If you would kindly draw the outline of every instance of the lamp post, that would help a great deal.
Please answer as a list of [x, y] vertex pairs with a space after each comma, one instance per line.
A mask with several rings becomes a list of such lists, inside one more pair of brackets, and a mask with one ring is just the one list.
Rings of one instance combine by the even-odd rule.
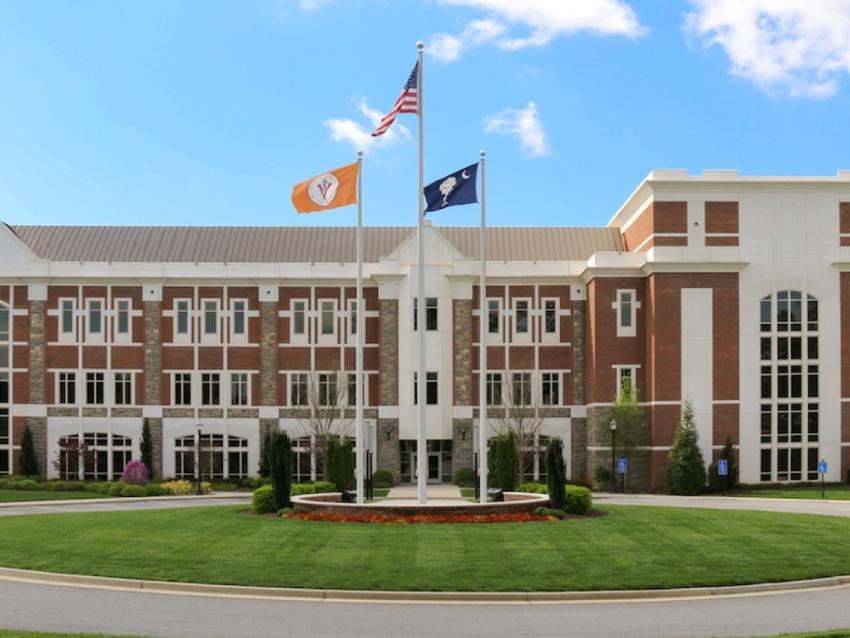
[[196, 470], [197, 484], [196, 495], [202, 495], [203, 493], [202, 485], [201, 456], [201, 441], [202, 425], [200, 421], [196, 421], [196, 458], [197, 456]]
[[611, 468], [611, 491], [614, 492], [615, 490], [616, 462], [616, 436], [617, 424], [615, 419], [611, 419], [609, 426], [611, 433], [611, 445], [612, 449]]

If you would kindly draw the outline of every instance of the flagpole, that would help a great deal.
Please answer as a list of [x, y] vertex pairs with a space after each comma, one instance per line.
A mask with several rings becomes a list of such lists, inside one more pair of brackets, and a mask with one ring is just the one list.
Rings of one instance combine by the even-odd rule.
[[488, 427], [486, 391], [487, 361], [487, 339], [489, 315], [489, 309], [487, 305], [486, 280], [486, 201], [485, 178], [485, 161], [486, 151], [480, 150], [479, 168], [481, 189], [479, 245], [480, 267], [479, 292], [479, 459], [480, 503], [487, 503], [487, 437]]
[[424, 185], [423, 158], [423, 56], [424, 42], [418, 41], [416, 45], [418, 50], [417, 80], [418, 144], [417, 236], [418, 242], [418, 263], [417, 272], [418, 280], [417, 303], [417, 333], [419, 356], [417, 380], [418, 418], [417, 463], [417, 481], [418, 503], [424, 505], [427, 501], [427, 434], [426, 411], [427, 402], [425, 360], [426, 354], [425, 331], [425, 275], [423, 206], [422, 202]]
[[357, 272], [355, 308], [356, 352], [356, 379], [355, 383], [356, 405], [356, 490], [357, 504], [364, 504], [364, 499], [365, 445], [363, 411], [364, 390], [363, 365], [363, 331], [365, 308], [363, 301], [363, 264], [362, 219], [363, 204], [362, 185], [362, 172], [363, 150], [357, 152], [358, 160], [357, 197], [358, 207], [356, 241]]

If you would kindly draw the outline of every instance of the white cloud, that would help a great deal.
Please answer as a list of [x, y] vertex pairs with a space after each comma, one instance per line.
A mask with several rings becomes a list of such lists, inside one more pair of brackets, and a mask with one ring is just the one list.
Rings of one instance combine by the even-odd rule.
[[731, 61], [731, 73], [749, 80], [768, 92], [816, 98], [828, 97], [836, 92], [840, 78], [850, 70], [850, 0], [709, 0], [690, 0], [693, 10], [686, 15], [685, 29], [689, 33], [698, 36], [708, 45], [720, 45]]
[[327, 4], [331, 0], [298, 0], [298, 5], [300, 9], [310, 11], [315, 10], [322, 6], [322, 5]]
[[370, 107], [365, 97], [358, 104], [358, 110], [369, 120], [371, 127], [367, 129], [359, 122], [349, 118], [334, 118], [326, 120], [325, 124], [329, 131], [332, 139], [337, 142], [350, 144], [357, 150], [362, 150], [366, 152], [373, 148], [392, 145], [403, 139], [411, 139], [410, 130], [397, 120], [385, 134], [376, 138], [371, 136], [372, 131], [376, 128], [384, 114]]
[[537, 107], [534, 102], [529, 102], [525, 108], [517, 109], [507, 109], [496, 114], [486, 117], [484, 121], [484, 129], [486, 133], [494, 133], [514, 136], [520, 143], [524, 153], [528, 156], [535, 157], [547, 156], [551, 153], [549, 141], [542, 123], [539, 118]]
[[[465, 6], [488, 11], [488, 19], [470, 22], [460, 34], [437, 33], [432, 38], [428, 50], [438, 60], [449, 62], [457, 59], [464, 49], [492, 42], [507, 50], [515, 50], [531, 46], [544, 46], [560, 35], [568, 35], [581, 31], [588, 31], [605, 35], [622, 35], [632, 37], [643, 35], [646, 31], [632, 7], [622, 0], [439, 0], [443, 4]], [[527, 35], [518, 36], [509, 34], [507, 23], [521, 26], [531, 30]]]

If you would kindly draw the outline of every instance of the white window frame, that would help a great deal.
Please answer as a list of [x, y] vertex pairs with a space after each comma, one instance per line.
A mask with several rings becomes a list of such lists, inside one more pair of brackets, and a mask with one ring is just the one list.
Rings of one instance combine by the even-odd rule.
[[[287, 407], [299, 407], [303, 408], [309, 406], [309, 388], [310, 382], [309, 373], [303, 372], [291, 372], [287, 374], [287, 384], [288, 388], [287, 399]], [[296, 403], [292, 402], [293, 395], [294, 379], [297, 375], [298, 379], [304, 378], [303, 391], [303, 401]], [[301, 398], [301, 392], [299, 391], [299, 398]]]
[[[486, 339], [479, 339], [487, 343], [503, 343], [503, 314], [502, 310], [503, 304], [503, 299], [498, 297], [490, 297], [486, 299], [486, 307], [481, 324], [482, 328], [481, 334], [486, 335]], [[497, 328], [497, 332], [490, 332], [490, 305], [493, 301], [496, 303]]]
[[[54, 372], [55, 376], [55, 404], [72, 406], [79, 405], [80, 399], [80, 393], [79, 376], [80, 376], [76, 370], [57, 370]], [[61, 395], [62, 377], [63, 375], [68, 376], [73, 380], [74, 388], [74, 402], [61, 402], [60, 399]], [[67, 385], [67, 378], [65, 382]]]
[[[357, 299], [348, 299], [346, 305], [347, 340], [350, 345], [356, 343], [356, 329]], [[364, 331], [365, 329], [365, 319], [364, 321]]]
[[[99, 298], [88, 298], [85, 302], [86, 307], [85, 324], [85, 341], [88, 343], [105, 343], [106, 319], [105, 304], [103, 299]], [[92, 320], [93, 306], [99, 304], [99, 331], [95, 332], [92, 329]]]
[[[515, 370], [510, 371], [511, 377], [509, 390], [513, 394], [510, 398], [510, 406], [515, 408], [524, 407], [533, 407], [534, 399], [534, 376], [532, 370]], [[527, 377], [528, 381], [528, 391], [527, 402], [517, 402], [514, 395], [518, 382], [516, 376]], [[522, 383], [522, 379], [520, 379], [519, 383]], [[524, 394], [521, 390], [520, 395]]]
[[[251, 375], [246, 371], [229, 372], [229, 387], [228, 402], [229, 406], [236, 408], [243, 408], [251, 406]], [[240, 397], [244, 398], [244, 402], [234, 402], [234, 383], [238, 384], [238, 391], [235, 393]], [[238, 376], [239, 380], [235, 380]]]
[[[485, 397], [486, 405], [490, 407], [501, 407], [503, 404], [504, 380], [504, 374], [501, 372], [495, 371], [497, 372], [486, 372], [485, 381]], [[494, 401], [490, 399], [495, 399], [495, 390], [498, 386], [499, 401]], [[498, 376], [498, 382], [496, 379]]]
[[[439, 373], [436, 371], [426, 371], [425, 385], [426, 405], [432, 406], [439, 405], [440, 388], [439, 385]], [[413, 384], [414, 386], [413, 396], [414, 400], [414, 405], [418, 405], [418, 372], [414, 372]], [[435, 383], [436, 387], [436, 400], [432, 403], [428, 402], [428, 386]]]
[[[346, 381], [347, 407], [356, 407], [356, 396], [351, 396], [351, 391], [352, 377], [356, 377], [356, 372], [348, 372], [345, 377]], [[362, 374], [363, 396], [363, 403], [364, 407], [368, 406], [369, 397], [368, 390], [368, 379], [369, 375], [364, 371]]]
[[[222, 406], [222, 374], [217, 371], [204, 370], [198, 373], [200, 393], [199, 398], [199, 405], [203, 407], [209, 407], [214, 408]], [[218, 402], [212, 402], [213, 392], [213, 387], [217, 387], [218, 395]], [[205, 403], [204, 398], [204, 393], [208, 385], [210, 401]]]
[[[87, 406], [106, 406], [108, 403], [107, 380], [106, 370], [86, 370], [83, 374], [83, 389], [84, 395], [83, 400], [83, 404]], [[102, 402], [89, 402], [88, 397], [89, 383], [97, 384], [98, 382], [96, 375], [102, 376], [99, 382], [102, 386], [101, 393], [103, 400]], [[91, 382], [89, 378], [90, 374], [93, 378]]]
[[[113, 341], [116, 343], [132, 343], [132, 338], [133, 310], [131, 298], [117, 298], [113, 300], [114, 309], [113, 322]], [[121, 315], [126, 312], [127, 324], [127, 330], [123, 332], [119, 330]], [[126, 310], [121, 309], [122, 304], [126, 304]]]
[[[134, 373], [127, 371], [114, 371], [111, 385], [112, 395], [112, 405], [119, 406], [130, 406], [134, 405]], [[129, 400], [119, 403], [117, 389], [119, 382], [119, 377], [122, 377], [126, 375], [127, 379], [126, 381], [121, 381], [122, 384], [129, 382]]]
[[[200, 342], [203, 344], [217, 344], [221, 343], [221, 303], [219, 299], [215, 298], [205, 298], [200, 300], [200, 333], [201, 337]], [[208, 304], [214, 304], [215, 308], [215, 332], [207, 332], [207, 308]]]
[[623, 379], [627, 377], [631, 380], [632, 397], [636, 397], [637, 387], [637, 372], [641, 365], [631, 365], [613, 365], [615, 372], [615, 377], [614, 400], [619, 399]]
[[[617, 289], [615, 300], [612, 304], [612, 308], [616, 313], [617, 337], [636, 337], [637, 310], [641, 307], [641, 303], [637, 300], [636, 289]], [[630, 311], [629, 315], [630, 325], [626, 326], [622, 322], [621, 306], [624, 302], [624, 296], [630, 295]]]
[[[181, 298], [173, 300], [173, 320], [172, 341], [175, 343], [191, 343], [192, 339], [192, 300], [188, 298]], [[179, 306], [185, 302], [186, 307], [186, 332], [182, 333], [178, 331], [181, 311]]]
[[[290, 342], [303, 344], [308, 342], [309, 336], [309, 306], [308, 299], [302, 298], [290, 300]], [[301, 333], [296, 333], [295, 329], [296, 317], [296, 304], [302, 304], [303, 321], [302, 325], [303, 329]]]
[[[249, 304], [247, 299], [239, 298], [230, 299], [231, 312], [230, 310], [229, 333], [230, 343], [240, 344], [244, 344], [248, 343]], [[237, 304], [242, 304], [241, 315], [242, 313], [243, 330], [240, 334], [236, 332]]]
[[[76, 342], [77, 325], [78, 321], [77, 308], [77, 300], [74, 298], [65, 297], [59, 299], [58, 322], [58, 341], [61, 343], [72, 343]], [[71, 323], [71, 331], [64, 331], [64, 319], [65, 309], [64, 307], [66, 302], [70, 303]]]
[[[317, 342], [326, 344], [333, 343], [337, 343], [337, 325], [338, 321], [337, 310], [337, 299], [322, 298], [318, 300], [318, 322], [317, 329], [318, 337]], [[330, 311], [332, 319], [332, 331], [328, 333], [323, 332], [323, 321], [325, 313], [325, 308], [330, 305]]]
[[[528, 343], [532, 342], [533, 336], [533, 323], [534, 313], [532, 299], [527, 297], [520, 297], [512, 299], [512, 337], [514, 343]], [[524, 332], [518, 332], [519, 303], [523, 302], [527, 303], [527, 330]]]
[[[193, 407], [195, 398], [194, 395], [195, 390], [194, 385], [195, 385], [192, 372], [185, 371], [172, 373], [171, 384], [171, 402], [172, 406], [181, 407]], [[184, 378], [184, 381], [180, 384], [183, 385], [188, 381], [189, 391], [189, 401], [177, 403], [177, 398], [178, 394], [177, 389], [177, 383], [178, 377]], [[181, 392], [181, 398], [183, 393]]]
[[[562, 371], [544, 371], [540, 373], [540, 387], [541, 391], [540, 396], [540, 405], [546, 407], [555, 407], [563, 405], [563, 400], [562, 393], [564, 386]], [[557, 391], [555, 397], [555, 401], [548, 403], [545, 401], [546, 393], [544, 389], [547, 382], [546, 377], [548, 375], [554, 378], [554, 382], [557, 387]], [[552, 383], [551, 379], [548, 383]]]
[[[540, 326], [541, 332], [541, 342], [547, 342], [556, 343], [560, 342], [560, 324], [561, 315], [560, 300], [556, 297], [544, 297], [540, 299], [541, 307], [541, 322]], [[554, 303], [555, 328], [554, 332], [547, 332], [546, 327], [547, 309], [546, 307], [547, 303]]]

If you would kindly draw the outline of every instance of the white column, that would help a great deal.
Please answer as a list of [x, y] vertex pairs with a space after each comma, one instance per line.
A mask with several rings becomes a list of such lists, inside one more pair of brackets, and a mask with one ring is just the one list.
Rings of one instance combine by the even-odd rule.
[[417, 385], [418, 407], [417, 470], [418, 504], [425, 504], [427, 500], [427, 462], [426, 379], [425, 306], [425, 261], [424, 257], [423, 198], [424, 181], [423, 162], [423, 57], [424, 43], [420, 41], [416, 43], [418, 51], [417, 82], [418, 116], [419, 139], [418, 160], [417, 225], [418, 253], [417, 330], [419, 358]]
[[479, 462], [480, 502], [487, 503], [487, 435], [489, 429], [487, 415], [486, 390], [487, 356], [487, 326], [488, 314], [486, 288], [486, 207], [485, 184], [485, 159], [486, 153], [483, 149], [480, 153], [479, 169], [481, 184], [479, 244], [480, 262], [479, 299]]

